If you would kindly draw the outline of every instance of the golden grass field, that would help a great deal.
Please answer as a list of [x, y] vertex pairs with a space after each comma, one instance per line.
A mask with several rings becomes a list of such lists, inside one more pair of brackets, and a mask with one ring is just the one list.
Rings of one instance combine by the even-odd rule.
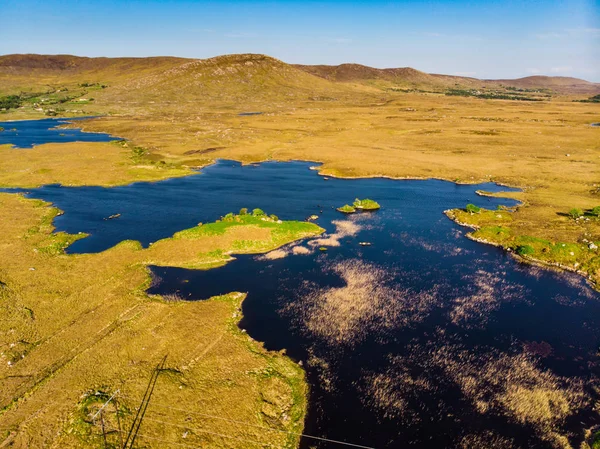
[[[179, 442], [209, 447], [247, 447], [296, 447], [297, 436], [275, 431], [266, 431], [260, 427], [296, 432], [302, 431], [306, 390], [302, 369], [287, 358], [266, 351], [237, 328], [243, 293], [234, 293], [207, 301], [191, 302], [148, 297], [144, 292], [151, 280], [145, 267], [149, 264], [205, 268], [227, 262], [230, 247], [239, 252], [264, 252], [291, 241], [320, 233], [322, 229], [312, 223], [264, 222], [250, 217], [240, 222], [208, 224], [160, 241], [145, 250], [137, 242], [127, 241], [99, 254], [65, 255], [62, 249], [77, 236], [53, 233], [52, 219], [58, 211], [41, 201], [0, 193], [0, 205], [3, 215], [0, 243], [1, 260], [11, 262], [0, 267], [1, 333], [0, 375], [2, 379], [0, 425], [4, 447], [93, 447], [102, 445], [99, 423], [94, 426], [89, 417], [116, 389], [122, 428], [127, 430], [155, 365], [167, 354], [166, 370], [160, 375], [143, 431], [144, 443], [158, 448]], [[114, 408], [109, 408], [105, 417], [110, 423], [109, 443], [116, 446], [119, 436]], [[239, 426], [226, 421], [193, 414], [197, 412], [247, 423]]]
[[[538, 259], [580, 270], [594, 281], [600, 279], [599, 255], [584, 242], [600, 242], [600, 219], [574, 220], [565, 215], [572, 208], [590, 209], [600, 205], [600, 129], [589, 125], [600, 120], [600, 104], [572, 102], [589, 96], [560, 93], [540, 102], [497, 100], [449, 96], [440, 91], [405, 93], [384, 88], [373, 82], [334, 82], [319, 78], [270, 58], [245, 56], [199, 61], [169, 59], [89, 63], [80, 70], [40, 66], [0, 71], [0, 95], [39, 91], [45, 84], [77, 90], [80, 83], [106, 83], [108, 88], [93, 91], [93, 101], [59, 110], [59, 115], [103, 115], [79, 124], [86, 130], [106, 132], [128, 139], [127, 143], [45, 144], [26, 151], [0, 146], [0, 186], [29, 187], [51, 183], [70, 185], [113, 185], [183, 176], [222, 157], [248, 163], [269, 160], [305, 160], [322, 162], [321, 174], [344, 177], [438, 178], [461, 183], [493, 181], [524, 189], [507, 195], [523, 202], [514, 212], [471, 214], [455, 210], [455, 219], [481, 228], [481, 238], [512, 248], [534, 240]], [[53, 210], [44, 204], [8, 194], [0, 194], [0, 261], [0, 296], [4, 313], [0, 341], [4, 363], [0, 363], [2, 381], [0, 423], [3, 437], [16, 447], [74, 447], [100, 441], [99, 427], [86, 423], [84, 410], [99, 406], [82, 395], [99, 390], [110, 393], [120, 387], [125, 396], [120, 403], [132, 411], [153, 368], [167, 351], [169, 374], [161, 377], [156, 392], [156, 404], [186, 404], [187, 412], [165, 409], [157, 420], [182, 423], [196, 411], [293, 431], [301, 430], [306, 389], [301, 369], [280, 355], [267, 353], [235, 327], [241, 296], [236, 294], [197, 303], [167, 302], [146, 296], [147, 264], [190, 266], [222, 262], [206, 255], [217, 250], [227, 251], [237, 239], [257, 241], [251, 251], [268, 251], [283, 243], [320, 230], [315, 227], [274, 239], [267, 227], [235, 226], [218, 236], [199, 236], [192, 240], [166, 239], [146, 250], [129, 241], [97, 255], [64, 255], [63, 250], [72, 237], [52, 233]], [[206, 433], [226, 433], [259, 443], [243, 443], [244, 447], [264, 447], [265, 438], [275, 446], [293, 447], [298, 439], [274, 432], [252, 431], [222, 421], [193, 418], [185, 429], [149, 421], [145, 425], [150, 435], [163, 435], [168, 441], [185, 441], [208, 447], [242, 447], [239, 442]], [[1, 121], [45, 116], [30, 106], [0, 113]], [[564, 244], [569, 251], [542, 251]], [[168, 447], [149, 439], [148, 447]], [[238, 116], [239, 112], [263, 112], [253, 116]]]

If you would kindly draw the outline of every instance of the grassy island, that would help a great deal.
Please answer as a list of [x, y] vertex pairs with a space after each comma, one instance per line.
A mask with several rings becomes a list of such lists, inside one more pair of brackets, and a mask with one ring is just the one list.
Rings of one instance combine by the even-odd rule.
[[358, 211], [372, 211], [380, 209], [380, 205], [377, 202], [370, 199], [365, 199], [361, 200], [356, 198], [352, 205], [347, 204], [341, 207], [337, 208], [338, 211], [346, 214], [350, 214], [354, 213]]
[[[0, 268], [0, 336], [3, 347], [0, 357], [0, 426], [3, 440], [7, 438], [17, 447], [103, 447], [101, 425], [89, 418], [118, 389], [117, 405], [107, 407], [104, 424], [116, 428], [115, 413], [118, 409], [122, 428], [130, 426], [153, 369], [164, 356], [168, 354], [164, 371], [159, 375], [152, 401], [157, 411], [162, 406], [170, 407], [168, 421], [181, 422], [196, 412], [236, 418], [257, 427], [238, 427], [224, 421], [195, 422], [193, 426], [217, 434], [225, 434], [260, 442], [257, 446], [296, 447], [303, 424], [306, 404], [306, 385], [302, 368], [281, 354], [266, 351], [237, 327], [244, 294], [235, 292], [205, 301], [189, 302], [176, 298], [149, 297], [145, 291], [152, 281], [146, 265], [190, 267], [205, 269], [226, 263], [232, 253], [265, 252], [297, 239], [319, 234], [324, 230], [312, 223], [279, 220], [265, 214], [231, 214], [214, 223], [203, 224], [159, 241], [144, 249], [136, 241], [126, 241], [98, 254], [65, 254], [64, 250], [77, 236], [54, 232], [52, 221], [59, 211], [43, 201], [27, 199], [17, 194], [0, 193], [0, 209], [12, 211], [0, 221], [0, 260], [11, 260]], [[144, 421], [146, 433], [164, 435], [167, 440], [212, 447], [223, 447], [223, 440], [210, 434], [195, 433], [182, 440], [180, 428], [166, 429], [154, 421]], [[118, 433], [110, 432], [107, 447], [118, 447]], [[282, 431], [270, 431], [263, 428], [275, 428]]]
[[361, 200], [357, 198], [356, 198], [352, 206], [358, 210], [368, 211], [372, 211], [380, 209], [381, 206], [376, 201], [369, 199], [365, 199]]
[[348, 214], [354, 213], [356, 212], [356, 208], [347, 204], [343, 206], [336, 209], [340, 212]]

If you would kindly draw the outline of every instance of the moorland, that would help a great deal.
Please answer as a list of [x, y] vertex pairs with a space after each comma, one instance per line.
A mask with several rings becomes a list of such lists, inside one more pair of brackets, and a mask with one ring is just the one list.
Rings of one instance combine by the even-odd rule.
[[[301, 160], [321, 162], [320, 173], [334, 177], [438, 178], [460, 183], [498, 182], [521, 190], [500, 194], [521, 201], [519, 207], [500, 211], [456, 210], [448, 213], [458, 221], [477, 228], [473, 237], [503, 246], [526, 259], [577, 271], [596, 284], [600, 278], [600, 219], [593, 211], [600, 203], [600, 129], [589, 125], [599, 121], [600, 109], [593, 99], [600, 91], [600, 85], [570, 78], [532, 77], [516, 80], [489, 80], [428, 74], [412, 69], [374, 69], [354, 64], [338, 66], [293, 66], [264, 55], [231, 55], [202, 60], [174, 58], [82, 58], [70, 56], [12, 55], [0, 56], [0, 121], [63, 116], [93, 116], [74, 125], [87, 131], [106, 132], [127, 140], [107, 143], [44, 144], [24, 151], [0, 145], [0, 187], [32, 187], [48, 184], [112, 186], [184, 176], [221, 158], [245, 162]], [[71, 447], [88, 440], [100, 444], [100, 428], [87, 417], [118, 387], [131, 397], [140, 398], [152, 368], [169, 348], [168, 386], [157, 403], [183, 403], [191, 410], [296, 432], [301, 431], [306, 391], [301, 368], [280, 354], [268, 353], [236, 328], [242, 295], [234, 294], [194, 304], [148, 297], [143, 291], [151, 280], [145, 266], [165, 264], [206, 268], [226, 262], [228, 252], [265, 252], [287, 242], [321, 232], [315, 224], [257, 222], [246, 218], [215, 233], [189, 232], [144, 249], [132, 241], [94, 255], [67, 255], [63, 251], [76, 236], [53, 232], [52, 220], [58, 211], [45, 203], [2, 192], [0, 196], [0, 253], [0, 289], [4, 320], [0, 329], [2, 390], [0, 418], [1, 439], [21, 448], [48, 445]], [[232, 443], [222, 436], [230, 424], [212, 421], [200, 442], [223, 448]], [[296, 434], [276, 433], [269, 435], [269, 445], [292, 447], [298, 442]], [[238, 433], [250, 447], [264, 447], [264, 432], [258, 428], [254, 434]], [[124, 421], [129, 419], [137, 400], [122, 399]], [[167, 435], [182, 429], [163, 428], [160, 423], [148, 423]], [[198, 398], [198, 390], [212, 392]]]

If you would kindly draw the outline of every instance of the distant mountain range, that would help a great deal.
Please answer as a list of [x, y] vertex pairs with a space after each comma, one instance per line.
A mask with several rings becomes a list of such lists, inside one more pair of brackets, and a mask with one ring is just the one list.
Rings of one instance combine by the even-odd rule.
[[397, 68], [379, 69], [358, 64], [342, 64], [337, 66], [321, 65], [294, 65], [294, 67], [325, 79], [337, 82], [352, 82], [381, 81], [397, 85], [450, 88], [459, 86], [475, 88], [486, 86], [506, 86], [525, 89], [548, 89], [562, 93], [591, 93], [600, 92], [600, 83], [593, 83], [582, 79], [558, 76], [532, 76], [515, 79], [481, 80], [476, 78], [438, 74], [429, 74], [409, 67]]
[[[253, 54], [229, 55], [206, 59], [191, 59], [171, 57], [127, 58], [92, 58], [62, 55], [15, 54], [0, 56], [0, 89], [3, 93], [25, 87], [28, 83], [43, 84], [89, 81], [111, 83], [111, 86], [122, 86], [121, 92], [144, 89], [163, 93], [186, 92], [189, 87], [211, 96], [260, 94], [276, 87], [285, 95], [293, 95], [298, 92], [320, 94], [349, 91], [355, 86], [385, 90], [394, 89], [412, 89], [442, 91], [450, 89], [478, 89], [499, 87], [528, 90], [540, 89], [562, 94], [583, 95], [600, 93], [600, 84], [568, 77], [533, 76], [509, 80], [482, 80], [474, 78], [437, 74], [429, 74], [409, 67], [399, 68], [379, 69], [357, 64], [325, 65], [290, 65], [269, 56]], [[227, 89], [222, 89], [226, 81], [230, 82]]]

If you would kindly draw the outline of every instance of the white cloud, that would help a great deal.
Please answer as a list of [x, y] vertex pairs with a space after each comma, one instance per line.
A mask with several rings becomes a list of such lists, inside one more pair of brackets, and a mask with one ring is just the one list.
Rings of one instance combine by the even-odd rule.
[[561, 66], [557, 67], [554, 67], [550, 68], [550, 72], [553, 73], [563, 73], [572, 72], [573, 70], [573, 68], [569, 66]]
[[568, 35], [564, 33], [552, 32], [549, 32], [545, 33], [541, 33], [535, 34], [535, 37], [539, 39], [559, 39], [567, 36]]
[[585, 28], [578, 28], [565, 30], [572, 34], [583, 34], [595, 36], [600, 37], [600, 28], [596, 28], [589, 27]]

